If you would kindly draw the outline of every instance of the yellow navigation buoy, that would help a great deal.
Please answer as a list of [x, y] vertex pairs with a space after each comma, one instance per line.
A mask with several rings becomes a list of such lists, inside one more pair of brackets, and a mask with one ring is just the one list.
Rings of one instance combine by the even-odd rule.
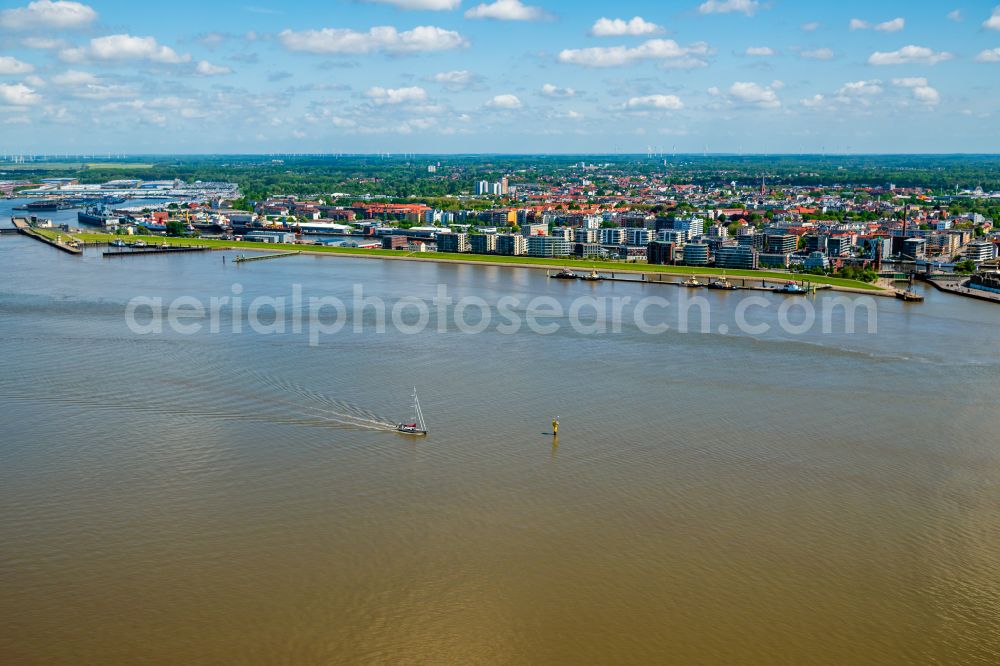
[[552, 420], [553, 436], [557, 436], [558, 435], [558, 431], [559, 425], [558, 417], [557, 417]]

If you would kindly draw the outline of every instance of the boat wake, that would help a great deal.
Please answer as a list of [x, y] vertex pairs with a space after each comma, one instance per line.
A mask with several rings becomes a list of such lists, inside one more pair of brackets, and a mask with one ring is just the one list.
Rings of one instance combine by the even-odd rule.
[[103, 366], [105, 376], [93, 376], [90, 381], [80, 381], [73, 375], [54, 376], [48, 381], [38, 381], [28, 390], [0, 378], [0, 399], [18, 402], [35, 402], [74, 406], [102, 412], [144, 413], [221, 420], [231, 420], [324, 428], [391, 432], [396, 430], [397, 423], [370, 410], [285, 379], [252, 370], [214, 374], [209, 367], [194, 376], [164, 374], [149, 383], [141, 394], [116, 392], [110, 388], [119, 385], [118, 376], [129, 372], [128, 363]]
[[302, 386], [288, 379], [280, 378], [257, 371], [251, 371], [251, 374], [261, 382], [274, 388], [279, 395], [296, 396], [299, 400], [291, 400], [287, 398], [278, 398], [280, 402], [291, 407], [303, 410], [324, 420], [361, 428], [379, 430], [395, 430], [397, 424], [390, 420], [362, 407], [340, 400], [316, 390]]

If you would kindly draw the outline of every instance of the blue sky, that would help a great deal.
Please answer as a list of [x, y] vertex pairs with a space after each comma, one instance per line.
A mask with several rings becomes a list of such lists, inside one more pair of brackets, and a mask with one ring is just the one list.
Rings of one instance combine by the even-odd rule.
[[1000, 95], [1000, 8], [996, 1], [819, 3], [755, 0], [695, 0], [599, 2], [556, 0], [361, 0], [138, 3], [118, 1], [1, 0], [0, 5], [0, 152], [610, 152], [851, 152], [1000, 152], [998, 109]]

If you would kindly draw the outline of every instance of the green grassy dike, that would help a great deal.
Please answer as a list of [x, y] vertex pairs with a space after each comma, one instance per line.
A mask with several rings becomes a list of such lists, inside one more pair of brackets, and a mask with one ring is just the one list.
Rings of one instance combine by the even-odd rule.
[[[803, 275], [774, 271], [724, 270], [706, 267], [694, 267], [552, 258], [542, 258], [518, 256], [462, 254], [433, 252], [415, 253], [396, 250], [334, 247], [321, 245], [281, 244], [266, 244], [258, 242], [191, 238], [177, 238], [158, 236], [114, 236], [109, 234], [84, 232], [71, 235], [84, 242], [108, 242], [116, 238], [131, 241], [141, 239], [150, 244], [164, 244], [187, 246], [196, 245], [230, 249], [245, 249], [258, 251], [293, 250], [313, 253], [364, 256], [475, 263], [480, 262], [498, 265], [523, 266], [555, 266], [582, 269], [595, 269], [608, 272], [636, 272], [687, 275], [725, 275], [729, 277], [784, 280], [801, 279], [817, 284], [881, 292], [881, 287], [853, 280], [824, 276]], [[51, 237], [68, 234], [47, 229], [37, 230]]]

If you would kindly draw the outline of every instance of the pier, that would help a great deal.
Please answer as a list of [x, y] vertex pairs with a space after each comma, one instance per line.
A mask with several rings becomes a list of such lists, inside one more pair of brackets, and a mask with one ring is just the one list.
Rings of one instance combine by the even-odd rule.
[[11, 219], [17, 233], [25, 235], [47, 244], [69, 254], [80, 256], [84, 253], [80, 243], [71, 237], [69, 241], [63, 241], [61, 235], [52, 238], [31, 227], [28, 218], [20, 217], [12, 217]]
[[926, 282], [930, 284], [939, 291], [953, 294], [984, 301], [1000, 304], [1000, 293], [980, 289], [976, 289], [965, 286], [968, 281], [968, 276], [959, 277], [952, 275], [948, 279], [932, 278], [922, 279]]
[[193, 252], [204, 252], [213, 249], [209, 246], [170, 246], [166, 247], [141, 247], [137, 248], [133, 247], [117, 250], [109, 250], [102, 253], [102, 257], [120, 257], [159, 254]]
[[[610, 271], [601, 274], [603, 282], [626, 282], [630, 283], [671, 285], [679, 287], [689, 287], [685, 282], [676, 278], [682, 277], [686, 279], [693, 277], [704, 281], [699, 288], [707, 288], [709, 282], [721, 280], [724, 275], [716, 274], [684, 274], [646, 273], [622, 271], [616, 272]], [[736, 290], [745, 290], [777, 292], [785, 285], [798, 284], [800, 280], [788, 279], [744, 277], [727, 277], [726, 281], [736, 286]], [[832, 285], [809, 283], [807, 288], [810, 294], [817, 291], [832, 289]]]
[[244, 255], [237, 256], [234, 261], [237, 263], [241, 263], [266, 260], [297, 255], [301, 254], [301, 251], [289, 251], [285, 252], [281, 252], [247, 257]]

